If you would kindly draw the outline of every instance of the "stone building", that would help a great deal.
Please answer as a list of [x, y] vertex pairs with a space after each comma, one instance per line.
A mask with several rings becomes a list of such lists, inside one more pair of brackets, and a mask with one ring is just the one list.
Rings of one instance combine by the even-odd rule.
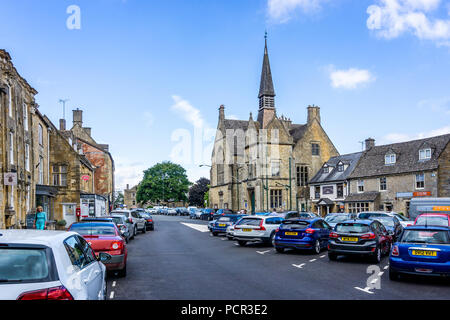
[[127, 209], [136, 208], [137, 206], [136, 195], [138, 186], [137, 185], [133, 187], [130, 189], [128, 183], [127, 186], [125, 190], [124, 191], [124, 205], [125, 205]]
[[33, 109], [37, 107], [35, 101], [36, 90], [29, 85], [25, 79], [21, 77], [12, 63], [10, 55], [4, 50], [0, 50], [0, 175], [0, 228], [20, 228], [25, 227], [26, 219], [26, 214], [33, 210], [34, 205], [35, 184], [33, 180], [34, 172], [34, 162], [32, 152], [32, 123], [30, 115]]
[[345, 208], [344, 200], [346, 199], [349, 194], [350, 185], [349, 181], [349, 177], [357, 165], [359, 160], [363, 153], [361, 152], [333, 157], [327, 161], [317, 173], [309, 182], [310, 190], [310, 198], [313, 204], [312, 211], [318, 213], [321, 217], [332, 212], [343, 212]]
[[345, 200], [347, 212], [356, 212], [374, 210], [393, 211], [402, 213], [408, 216], [410, 199], [417, 197], [450, 197], [450, 134], [430, 138], [379, 146], [375, 146], [375, 139], [366, 139], [366, 150], [361, 157], [355, 169], [349, 177], [350, 181], [350, 194]]
[[92, 128], [83, 127], [83, 111], [78, 109], [73, 111], [73, 125], [70, 130], [66, 130], [66, 125], [65, 120], [61, 119], [60, 122], [60, 132], [82, 151], [84, 155], [95, 168], [94, 181], [94, 193], [102, 196], [107, 199], [107, 204], [108, 212], [113, 208], [115, 184], [114, 177], [114, 161], [110, 152], [109, 151], [109, 145], [105, 144], [98, 144], [91, 135], [92, 131]]
[[259, 109], [256, 122], [250, 112], [249, 120], [238, 120], [226, 119], [224, 106], [219, 107], [219, 119], [212, 157], [210, 199], [210, 203], [213, 208], [228, 208], [236, 211], [244, 208], [249, 212], [257, 212], [277, 210], [309, 210], [311, 205], [307, 183], [330, 157], [337, 156], [338, 152], [321, 125], [320, 107], [310, 105], [307, 109], [307, 122], [303, 124], [293, 124], [291, 120], [283, 116], [277, 116], [275, 101], [275, 92], [273, 84], [266, 39], [260, 85], [259, 100]]

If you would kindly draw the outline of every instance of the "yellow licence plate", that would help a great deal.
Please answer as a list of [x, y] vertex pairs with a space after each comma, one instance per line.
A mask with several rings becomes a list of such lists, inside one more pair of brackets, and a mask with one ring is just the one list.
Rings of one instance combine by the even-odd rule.
[[253, 230], [251, 229], [241, 229], [245, 232], [250, 232]]
[[221, 227], [225, 227], [227, 225], [225, 224], [220, 224], [217, 226]]
[[341, 240], [345, 242], [358, 242], [358, 238], [352, 237], [342, 237]]
[[412, 255], [417, 256], [430, 256], [435, 257], [437, 256], [437, 252], [436, 251], [424, 250], [412, 250]]
[[297, 236], [298, 234], [298, 232], [285, 232], [285, 235], [292, 236]]

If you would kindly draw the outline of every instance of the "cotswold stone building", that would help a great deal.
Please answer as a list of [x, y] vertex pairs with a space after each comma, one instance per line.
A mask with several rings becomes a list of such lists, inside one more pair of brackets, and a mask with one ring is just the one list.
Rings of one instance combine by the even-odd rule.
[[338, 156], [338, 152], [323, 128], [321, 124], [320, 107], [310, 105], [307, 109], [307, 122], [303, 124], [294, 124], [289, 118], [276, 116], [275, 95], [266, 41], [264, 54], [259, 96], [259, 108], [256, 121], [250, 112], [249, 120], [232, 120], [226, 118], [224, 105], [219, 108], [219, 119], [212, 158], [210, 198], [210, 203], [213, 208], [228, 208], [234, 210], [245, 209], [249, 212], [257, 212], [277, 210], [309, 210], [311, 205], [307, 183], [330, 157]]
[[136, 195], [138, 186], [137, 185], [133, 187], [130, 189], [128, 184], [127, 183], [127, 187], [124, 191], [124, 206], [125, 204], [127, 209], [136, 208], [137, 206]]
[[345, 200], [346, 212], [356, 212], [372, 210], [379, 210], [400, 212], [408, 216], [410, 199], [418, 197], [450, 197], [450, 134], [430, 138], [379, 146], [375, 146], [375, 139], [366, 139], [366, 150], [361, 157], [358, 164], [349, 177], [350, 183], [350, 193]]

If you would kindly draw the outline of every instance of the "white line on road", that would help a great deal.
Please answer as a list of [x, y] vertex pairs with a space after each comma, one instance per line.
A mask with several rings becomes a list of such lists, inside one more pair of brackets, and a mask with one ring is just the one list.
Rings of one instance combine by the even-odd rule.
[[207, 226], [205, 225], [196, 224], [184, 223], [180, 223], [186, 226], [201, 232], [209, 232], [209, 230]]
[[317, 260], [318, 259], [313, 259], [308, 262], [313, 262]]
[[265, 251], [255, 251], [258, 253], [262, 255], [264, 255], [264, 254], [269, 252], [272, 250], [269, 250]]
[[388, 265], [384, 267], [384, 270], [386, 270], [390, 267]]
[[381, 272], [377, 275], [380, 277], [385, 273], [383, 272]]
[[322, 256], [319, 257], [322, 258], [326, 257], [326, 255], [322, 255]]
[[114, 297], [114, 291], [112, 291], [110, 295], [110, 299], [113, 299]]
[[116, 285], [116, 281], [113, 281], [112, 286], [113, 287], [117, 286]]
[[363, 289], [358, 287], [353, 287], [356, 289], [364, 292], [369, 294], [373, 294], [375, 293], [370, 291], [370, 287], [367, 287]]
[[293, 264], [291, 265], [297, 268], [302, 269], [305, 264], [305, 263], [298, 265]]

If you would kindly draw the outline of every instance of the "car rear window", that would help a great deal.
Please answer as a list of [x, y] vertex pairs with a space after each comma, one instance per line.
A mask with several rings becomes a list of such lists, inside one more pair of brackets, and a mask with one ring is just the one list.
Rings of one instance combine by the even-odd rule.
[[229, 222], [232, 220], [228, 217], [221, 217], [216, 221], [219, 222]]
[[112, 225], [100, 224], [82, 223], [84, 224], [76, 224], [71, 226], [70, 231], [73, 231], [78, 233], [83, 236], [89, 236], [93, 235], [97, 236], [106, 235], [116, 235], [115, 230], [113, 226]]
[[20, 249], [0, 248], [0, 283], [17, 282], [21, 283], [32, 282], [46, 282], [50, 280], [50, 271], [47, 254], [47, 250], [43, 249]]
[[113, 212], [115, 211], [111, 212], [111, 214], [114, 214], [123, 215], [127, 217], [129, 217], [129, 212]]
[[123, 224], [123, 221], [121, 217], [116, 217], [118, 216], [112, 218], [115, 224], [116, 223], [117, 225], [122, 224]]
[[242, 225], [259, 226], [262, 220], [263, 219], [254, 219], [244, 218], [237, 224]]
[[293, 220], [291, 221], [287, 220], [286, 222], [286, 219], [280, 227], [281, 229], [285, 228], [294, 229], [306, 229], [310, 224], [310, 222], [306, 221]]
[[419, 216], [416, 221], [415, 225], [420, 225], [439, 226], [445, 226], [445, 227], [449, 226], [449, 221], [447, 216]]
[[432, 230], [405, 230], [405, 231], [400, 241], [402, 243], [417, 243], [438, 244], [450, 244], [450, 237], [448, 231]]
[[328, 223], [336, 223], [341, 222], [347, 220], [349, 220], [349, 216], [345, 215], [333, 215], [335, 216], [330, 216], [324, 219]]
[[368, 225], [359, 223], [341, 223], [337, 225], [336, 226], [336, 232], [347, 233], [366, 233], [370, 231], [370, 227]]

